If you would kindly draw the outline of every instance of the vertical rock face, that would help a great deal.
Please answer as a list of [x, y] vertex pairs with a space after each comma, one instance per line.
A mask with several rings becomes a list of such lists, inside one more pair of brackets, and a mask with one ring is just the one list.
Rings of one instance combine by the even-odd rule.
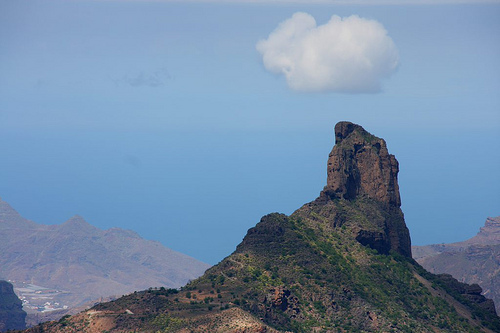
[[[327, 184], [321, 194], [318, 201], [348, 201], [363, 216], [365, 221], [363, 225], [357, 224], [355, 234], [356, 239], [364, 245], [372, 247], [382, 253], [395, 251], [405, 256], [411, 257], [411, 243], [409, 233], [405, 223], [403, 214], [400, 208], [401, 202], [397, 178], [399, 167], [398, 163], [394, 155], [389, 154], [385, 141], [369, 133], [360, 126], [349, 122], [339, 122], [335, 127], [335, 144], [329, 156], [327, 170]], [[340, 221], [346, 217], [340, 213], [337, 205], [335, 219]], [[352, 216], [357, 214], [350, 213], [347, 218], [352, 220]], [[377, 210], [377, 214], [369, 213]]]
[[22, 303], [14, 292], [12, 284], [11, 284], [6, 281], [0, 281], [0, 333], [9, 330], [20, 330], [25, 329], [25, 323], [26, 313], [22, 308]]
[[333, 198], [340, 198], [352, 200], [361, 195], [365, 195], [384, 203], [399, 207], [401, 203], [397, 178], [399, 167], [396, 158], [388, 152], [386, 144], [383, 139], [376, 137], [364, 130], [361, 126], [348, 122], [339, 122], [335, 127], [335, 135], [336, 143], [329, 156], [327, 175], [327, 184], [324, 190], [325, 194]]

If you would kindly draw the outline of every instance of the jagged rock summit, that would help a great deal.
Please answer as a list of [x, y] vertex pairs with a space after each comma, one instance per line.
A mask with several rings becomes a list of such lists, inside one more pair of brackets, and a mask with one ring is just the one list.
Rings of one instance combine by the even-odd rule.
[[480, 295], [480, 288], [459, 283], [450, 276], [439, 276], [428, 273], [411, 258], [410, 239], [401, 210], [397, 181], [398, 165], [396, 159], [388, 153], [385, 142], [365, 131], [361, 126], [342, 121], [335, 127], [336, 143], [328, 160], [327, 185], [316, 200], [306, 204], [289, 216], [277, 213], [268, 214], [251, 228], [233, 253], [206, 271], [204, 275], [179, 290], [148, 290], [123, 297], [115, 301], [101, 304], [72, 318], [33, 329], [29, 332], [64, 332], [77, 331], [93, 333], [102, 331], [125, 332], [131, 331], [150, 332], [226, 332], [235, 333], [290, 332], [299, 333], [322, 332], [500, 332], [500, 320], [496, 315], [491, 301]]
[[[383, 253], [394, 251], [411, 258], [411, 244], [409, 232], [405, 223], [403, 214], [400, 208], [401, 203], [397, 178], [399, 170], [399, 165], [394, 155], [389, 154], [385, 141], [369, 133], [360, 126], [349, 122], [339, 122], [335, 127], [335, 145], [329, 155], [327, 170], [327, 184], [317, 200], [321, 206], [325, 205], [325, 201], [338, 201], [344, 199], [358, 205], [360, 210], [365, 213], [365, 223], [357, 228], [356, 240]], [[346, 222], [342, 218], [344, 211], [335, 204], [326, 204], [336, 211], [333, 223], [338, 226]], [[370, 211], [378, 213], [373, 215]]]
[[335, 198], [341, 198], [352, 200], [359, 196], [365, 195], [378, 201], [398, 207], [401, 205], [397, 176], [399, 169], [398, 163], [394, 155], [389, 154], [384, 140], [369, 133], [360, 126], [349, 122], [339, 122], [335, 127], [335, 145], [329, 156], [327, 174], [327, 184], [322, 194]]

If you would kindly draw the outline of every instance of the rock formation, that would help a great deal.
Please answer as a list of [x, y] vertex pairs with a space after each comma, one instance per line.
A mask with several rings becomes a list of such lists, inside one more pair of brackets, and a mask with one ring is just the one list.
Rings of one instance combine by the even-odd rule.
[[500, 332], [500, 320], [492, 307], [492, 302], [480, 295], [480, 287], [461, 284], [450, 276], [437, 276], [426, 271], [411, 258], [410, 239], [401, 210], [397, 180], [398, 166], [396, 159], [388, 153], [384, 141], [368, 133], [360, 126], [342, 121], [335, 128], [336, 142], [328, 161], [327, 186], [316, 200], [303, 206], [289, 216], [277, 213], [268, 214], [249, 230], [243, 240], [232, 254], [206, 271], [204, 275], [179, 290], [148, 290], [129, 295], [112, 302], [104, 303], [63, 322], [51, 323], [32, 329], [31, 333], [46, 332], [61, 332], [66, 327], [89, 333], [105, 330], [119, 332], [130, 331], [153, 332], [161, 331], [178, 332], [243, 332], [247, 333], [268, 332], [418, 332]]
[[26, 327], [25, 323], [26, 313], [22, 308], [22, 303], [14, 292], [12, 284], [6, 281], [0, 281], [0, 332], [4, 332], [8, 330], [21, 330]]
[[[352, 202], [365, 216], [365, 223], [361, 224], [357, 221], [356, 240], [385, 254], [394, 251], [411, 258], [411, 243], [409, 233], [405, 223], [403, 214], [400, 208], [401, 204], [397, 177], [399, 170], [399, 165], [394, 155], [389, 154], [385, 141], [369, 133], [360, 126], [349, 122], [339, 122], [335, 127], [335, 144], [329, 156], [327, 170], [327, 184], [316, 202], [316, 208], [309, 204], [309, 208], [324, 210], [325, 201], [338, 201], [342, 199]], [[329, 211], [329, 215], [334, 217], [333, 224], [339, 226], [344, 223], [345, 211], [334, 202], [326, 205], [336, 213]]]
[[335, 198], [343, 198], [349, 200], [365, 195], [378, 201], [397, 207], [401, 206], [397, 176], [399, 169], [398, 163], [394, 155], [389, 154], [384, 140], [376, 137], [364, 130], [361, 126], [348, 122], [340, 122], [335, 127], [335, 145], [329, 155], [327, 173], [327, 184], [322, 194]]

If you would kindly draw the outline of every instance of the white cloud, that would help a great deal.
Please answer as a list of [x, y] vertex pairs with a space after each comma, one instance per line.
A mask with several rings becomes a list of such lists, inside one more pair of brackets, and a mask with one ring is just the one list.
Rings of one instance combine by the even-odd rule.
[[290, 88], [297, 91], [308, 92], [318, 92], [371, 93], [381, 91], [381, 80], [388, 77], [396, 71], [399, 60], [398, 51], [394, 43], [383, 26], [379, 22], [354, 16], [343, 18], [333, 15], [329, 22], [323, 25], [317, 26], [315, 19], [309, 14], [299, 12], [280, 24], [266, 39], [258, 42], [256, 48], [262, 55], [265, 68], [270, 72], [284, 75]]

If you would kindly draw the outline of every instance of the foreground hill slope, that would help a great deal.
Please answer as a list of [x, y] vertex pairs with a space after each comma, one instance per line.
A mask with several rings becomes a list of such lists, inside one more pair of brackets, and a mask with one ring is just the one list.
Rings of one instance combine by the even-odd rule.
[[251, 228], [235, 252], [210, 269], [202, 276], [180, 289], [152, 289], [132, 294], [111, 302], [100, 304], [75, 316], [34, 328], [29, 332], [96, 332], [103, 331], [126, 332], [132, 331], [151, 332], [441, 332], [500, 332], [500, 321], [496, 315], [493, 302], [479, 295], [480, 289], [463, 284], [448, 276], [438, 276], [427, 272], [411, 258], [411, 243], [401, 210], [397, 180], [398, 164], [395, 158], [388, 153], [385, 141], [372, 135], [357, 125], [342, 121], [335, 126], [336, 144], [329, 156], [327, 185], [316, 200], [303, 206], [290, 216], [275, 213], [264, 216], [256, 226]]
[[48, 288], [52, 296], [57, 294], [57, 302], [73, 308], [102, 297], [113, 295], [121, 295], [154, 286], [178, 287], [201, 275], [210, 266], [188, 256], [169, 249], [157, 242], [145, 240], [133, 231], [115, 228], [107, 230], [102, 230], [87, 223], [82, 217], [76, 216], [60, 225], [40, 225], [22, 218], [7, 202], [0, 200], [0, 278], [12, 280], [19, 285], [23, 282]]
[[462, 242], [447, 244], [438, 244], [423, 246], [414, 246], [414, 257], [424, 268], [433, 273], [446, 273], [450, 274], [462, 282], [480, 285], [483, 289], [483, 295], [495, 301], [497, 313], [500, 309], [500, 268], [499, 264], [500, 252], [500, 217], [489, 217], [477, 235], [469, 239]]

